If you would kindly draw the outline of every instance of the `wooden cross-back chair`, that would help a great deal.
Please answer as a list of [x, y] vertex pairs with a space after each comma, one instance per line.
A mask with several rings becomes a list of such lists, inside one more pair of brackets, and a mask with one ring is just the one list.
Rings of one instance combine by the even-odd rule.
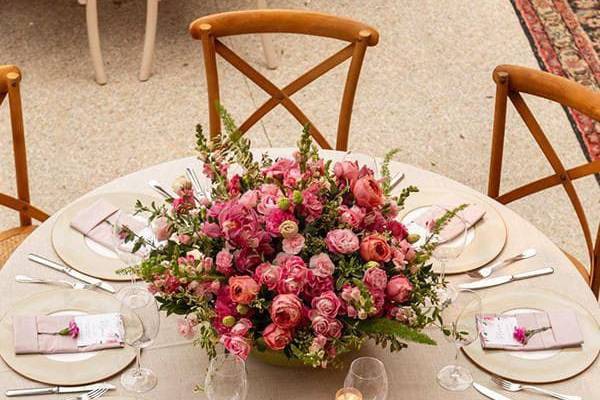
[[[496, 92], [492, 147], [488, 188], [488, 195], [500, 202], [505, 204], [554, 186], [562, 185], [567, 194], [579, 220], [584, 236], [589, 255], [590, 267], [589, 272], [583, 264], [572, 255], [565, 253], [586, 280], [597, 298], [600, 290], [600, 223], [597, 230], [595, 240], [580, 199], [573, 184], [574, 180], [587, 176], [600, 173], [600, 160], [589, 162], [569, 169], [565, 167], [524, 100], [520, 93], [525, 93], [557, 102], [564, 106], [577, 110], [595, 120], [600, 120], [600, 94], [570, 80], [548, 73], [523, 67], [508, 65], [500, 65], [493, 71], [493, 78], [497, 85]], [[554, 174], [526, 184], [501, 195], [499, 194], [503, 153], [507, 99], [511, 101], [523, 120], [554, 171]]]
[[[286, 108], [302, 126], [308, 125], [312, 136], [321, 147], [328, 149], [333, 148], [322, 134], [290, 97], [297, 92], [333, 68], [350, 58], [350, 63], [344, 89], [338, 123], [336, 150], [347, 150], [349, 130], [355, 93], [365, 53], [367, 47], [376, 45], [379, 39], [378, 31], [367, 25], [350, 19], [320, 13], [291, 10], [255, 10], [249, 11], [228, 12], [201, 17], [190, 24], [191, 37], [202, 41], [204, 60], [208, 91], [210, 133], [212, 138], [220, 133], [220, 119], [216, 105], [219, 101], [219, 85], [216, 58], [217, 53], [272, 97], [263, 104], [240, 125], [239, 130], [244, 133], [269, 112], [279, 104]], [[347, 42], [348, 45], [306, 72], [283, 88], [279, 88], [220, 41], [221, 37], [255, 33], [290, 33], [332, 38]]]
[[7, 97], [8, 99], [12, 131], [12, 136], [17, 186], [17, 198], [0, 192], [0, 205], [10, 208], [19, 212], [20, 220], [20, 227], [14, 228], [4, 231], [0, 231], [0, 269], [16, 247], [32, 232], [35, 227], [32, 223], [32, 219], [43, 221], [50, 217], [46, 213], [30, 204], [24, 131], [20, 92], [19, 88], [21, 77], [21, 71], [14, 65], [0, 65], [0, 106]]

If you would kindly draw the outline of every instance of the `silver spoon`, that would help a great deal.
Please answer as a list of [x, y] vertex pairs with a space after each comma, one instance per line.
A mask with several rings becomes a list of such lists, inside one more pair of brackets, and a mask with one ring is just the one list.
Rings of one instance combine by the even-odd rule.
[[491, 265], [469, 272], [468, 275], [473, 278], [486, 278], [490, 276], [496, 269], [502, 268], [512, 263], [532, 257], [536, 255], [536, 250], [532, 248], [528, 248], [521, 253], [512, 257], [503, 260]]
[[74, 282], [63, 280], [54, 280], [32, 277], [25, 275], [15, 275], [15, 280], [20, 283], [26, 283], [47, 284], [60, 285], [69, 287], [75, 289], [93, 289], [99, 286], [96, 284], [92, 284], [81, 282]]

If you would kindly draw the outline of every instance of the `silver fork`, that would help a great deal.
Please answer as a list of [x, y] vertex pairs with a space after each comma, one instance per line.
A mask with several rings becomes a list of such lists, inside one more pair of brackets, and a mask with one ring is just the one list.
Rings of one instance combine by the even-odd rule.
[[107, 388], [98, 388], [86, 393], [77, 396], [66, 399], [67, 400], [92, 400], [100, 397], [104, 395], [108, 390]]
[[505, 267], [506, 266], [517, 261], [518, 261], [533, 257], [537, 254], [536, 250], [532, 248], [528, 248], [521, 253], [512, 257], [508, 258], [489, 266], [483, 267], [479, 269], [469, 272], [468, 275], [473, 278], [487, 278], [492, 274], [494, 270]]
[[81, 282], [73, 282], [65, 280], [55, 280], [32, 277], [25, 275], [15, 275], [15, 280], [20, 283], [48, 284], [58, 285], [65, 286], [75, 289], [93, 289], [98, 287], [99, 283], [93, 284]]
[[519, 392], [517, 391], [527, 390], [547, 395], [558, 399], [565, 400], [582, 400], [582, 398], [578, 396], [573, 396], [561, 394], [556, 392], [544, 389], [529, 385], [524, 385], [508, 381], [499, 377], [492, 377], [492, 381], [503, 388], [504, 390], [512, 392]]

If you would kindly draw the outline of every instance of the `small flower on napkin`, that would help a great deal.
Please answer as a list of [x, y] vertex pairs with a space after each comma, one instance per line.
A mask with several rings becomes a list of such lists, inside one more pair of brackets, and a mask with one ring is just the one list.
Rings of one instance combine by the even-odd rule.
[[528, 340], [533, 336], [538, 333], [544, 332], [552, 327], [543, 327], [536, 329], [528, 330], [521, 326], [515, 326], [513, 334], [514, 339], [524, 345], [527, 344]]
[[69, 323], [68, 327], [65, 328], [55, 333], [62, 336], [70, 336], [73, 338], [77, 338], [79, 334], [79, 328], [75, 321], [71, 320]]

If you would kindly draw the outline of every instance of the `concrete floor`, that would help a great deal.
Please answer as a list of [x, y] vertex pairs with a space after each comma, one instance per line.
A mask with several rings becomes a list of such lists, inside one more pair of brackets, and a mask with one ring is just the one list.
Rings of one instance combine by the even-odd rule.
[[[15, 63], [24, 70], [23, 92], [32, 197], [35, 204], [51, 213], [100, 184], [147, 166], [192, 154], [194, 124], [208, 124], [205, 83], [200, 44], [190, 38], [186, 27], [195, 18], [206, 14], [252, 7], [254, 2], [235, 0], [163, 0], [160, 4], [154, 76], [144, 84], [137, 80], [142, 49], [145, 12], [144, 0], [107, 0], [99, 2], [101, 36], [109, 83], [102, 87], [95, 84], [87, 46], [84, 9], [75, 0], [26, 2], [19, 0], [0, 0], [0, 63]], [[379, 45], [368, 49], [357, 96], [351, 130], [350, 149], [381, 156], [391, 147], [401, 148], [398, 159], [448, 176], [484, 192], [486, 188], [492, 120], [494, 86], [490, 74], [496, 64], [509, 63], [538, 67], [526, 38], [508, 0], [484, 0], [326, 1], [270, 0], [271, 8], [306, 8], [350, 17], [370, 23], [382, 33]], [[332, 40], [280, 35], [273, 37], [280, 59], [280, 68], [272, 72], [266, 69], [258, 36], [239, 37], [225, 41], [277, 84], [283, 85], [343, 45]], [[559, 245], [586, 260], [582, 235], [566, 197], [560, 189], [553, 189], [510, 206], [537, 225]], [[509, 110], [504, 188], [509, 188], [551, 172], [519, 117]], [[336, 127], [346, 63], [293, 97], [318, 126], [331, 140]], [[531, 99], [531, 107], [567, 165], [573, 166], [586, 161], [562, 108], [547, 101]], [[223, 62], [220, 71], [223, 103], [241, 122], [267, 95]], [[250, 133], [256, 146], [292, 146], [301, 130], [285, 110], [277, 108]], [[0, 191], [9, 192], [15, 189], [7, 108], [2, 106], [0, 130]], [[594, 228], [598, 226], [600, 189], [592, 177], [577, 184]], [[17, 224], [15, 215], [0, 209], [0, 229]]]

